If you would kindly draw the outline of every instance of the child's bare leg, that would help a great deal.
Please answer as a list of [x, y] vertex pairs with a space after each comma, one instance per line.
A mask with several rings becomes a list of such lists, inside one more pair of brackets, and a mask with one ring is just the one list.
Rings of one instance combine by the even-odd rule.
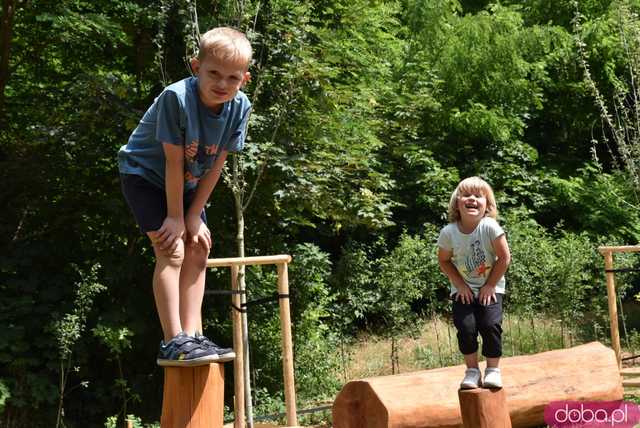
[[185, 257], [180, 275], [180, 318], [183, 329], [187, 334], [194, 335], [196, 331], [202, 333], [202, 325], [201, 312], [205, 286], [206, 264], [208, 253], [202, 244], [187, 244], [185, 250]]
[[463, 354], [465, 363], [468, 369], [469, 368], [477, 368], [479, 367], [478, 363], [478, 359], [477, 352], [470, 354]]
[[486, 359], [487, 363], [487, 367], [492, 367], [496, 368], [499, 366], [500, 358], [501, 357], [491, 358], [487, 357]]
[[[180, 320], [179, 303], [180, 299], [179, 290], [179, 284], [181, 267], [184, 259], [184, 243], [182, 239], [178, 239], [177, 245], [174, 251], [162, 250], [155, 245], [153, 246], [156, 259], [156, 263], [153, 278], [153, 289], [156, 306], [163, 332], [165, 343], [174, 337], [182, 331], [182, 326]], [[149, 237], [153, 239], [153, 232], [148, 232]]]

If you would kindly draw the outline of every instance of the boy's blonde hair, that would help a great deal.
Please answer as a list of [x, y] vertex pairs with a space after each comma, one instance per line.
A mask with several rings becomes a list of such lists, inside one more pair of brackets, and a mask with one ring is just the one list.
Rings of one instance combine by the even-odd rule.
[[207, 31], [200, 39], [198, 57], [200, 61], [204, 60], [207, 56], [212, 56], [220, 60], [241, 64], [248, 68], [252, 58], [252, 48], [250, 43], [244, 33], [229, 27], [219, 27]]
[[457, 206], [457, 201], [464, 193], [471, 192], [478, 192], [486, 198], [487, 202], [485, 217], [489, 217], [497, 219], [498, 211], [494, 193], [490, 185], [480, 177], [475, 176], [466, 178], [460, 182], [452, 194], [450, 200], [448, 210], [448, 219], [452, 224], [460, 220], [460, 213]]

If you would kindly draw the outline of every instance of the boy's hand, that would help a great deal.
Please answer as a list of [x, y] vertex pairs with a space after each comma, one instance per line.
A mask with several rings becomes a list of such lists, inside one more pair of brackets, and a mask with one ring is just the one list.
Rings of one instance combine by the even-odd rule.
[[463, 285], [465, 286], [457, 287], [456, 285], [457, 292], [455, 297], [456, 301], [460, 301], [464, 304], [470, 304], [473, 302], [474, 296], [473, 292], [470, 287], [466, 284]]
[[481, 304], [486, 306], [493, 302], [497, 302], [497, 299], [495, 291], [496, 287], [494, 286], [489, 286], [485, 285], [480, 288], [478, 299]]
[[202, 245], [206, 252], [208, 254], [212, 245], [212, 241], [210, 231], [199, 215], [197, 216], [187, 216], [186, 222], [187, 238], [187, 245]]
[[171, 217], [166, 217], [162, 225], [157, 232], [155, 242], [160, 250], [168, 252], [170, 254], [174, 251], [177, 246], [177, 241], [183, 237], [185, 230], [184, 222], [181, 218]]

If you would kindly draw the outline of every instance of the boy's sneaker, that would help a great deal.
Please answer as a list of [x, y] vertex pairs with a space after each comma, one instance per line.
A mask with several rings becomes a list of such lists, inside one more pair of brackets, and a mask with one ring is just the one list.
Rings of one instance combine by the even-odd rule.
[[195, 336], [196, 341], [202, 346], [213, 351], [217, 356], [217, 362], [226, 362], [234, 360], [236, 356], [235, 352], [230, 348], [224, 348], [219, 346], [213, 342], [205, 336], [200, 334], [196, 331]]
[[502, 388], [502, 382], [500, 369], [496, 367], [489, 367], [485, 369], [483, 385], [486, 388]]
[[481, 373], [478, 368], [469, 368], [466, 369], [464, 378], [460, 385], [460, 389], [474, 389], [480, 387]]
[[218, 354], [214, 351], [202, 345], [193, 337], [181, 332], [165, 344], [164, 341], [161, 341], [157, 361], [158, 366], [172, 366], [185, 367], [205, 365], [218, 361]]

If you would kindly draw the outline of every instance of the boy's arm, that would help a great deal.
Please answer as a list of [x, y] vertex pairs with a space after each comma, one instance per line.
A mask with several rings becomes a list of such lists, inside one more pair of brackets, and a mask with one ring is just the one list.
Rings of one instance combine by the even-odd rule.
[[470, 288], [466, 283], [451, 260], [453, 253], [451, 250], [447, 250], [439, 246], [438, 251], [438, 260], [441, 270], [449, 279], [453, 286], [457, 289], [456, 300], [461, 300], [465, 305], [473, 302], [473, 293]]
[[182, 238], [185, 229], [183, 207], [184, 177], [184, 149], [182, 146], [166, 143], [162, 143], [163, 149], [165, 156], [165, 184], [167, 203], [167, 216], [158, 232], [158, 241], [161, 250], [171, 249], [175, 248], [178, 239]]
[[[219, 179], [229, 151], [222, 150], [214, 163], [212, 168], [199, 180], [196, 190], [194, 198], [185, 217], [186, 221], [186, 226], [190, 241], [195, 244], [202, 238], [200, 231], [201, 220], [200, 215]], [[211, 244], [210, 237], [202, 242], [209, 251]]]
[[503, 233], [492, 242], [492, 245], [497, 258], [485, 283], [481, 288], [478, 296], [481, 304], [489, 304], [492, 300], [496, 301], [495, 294], [495, 289], [498, 281], [506, 272], [511, 260], [510, 250], [506, 239], [506, 235]]

